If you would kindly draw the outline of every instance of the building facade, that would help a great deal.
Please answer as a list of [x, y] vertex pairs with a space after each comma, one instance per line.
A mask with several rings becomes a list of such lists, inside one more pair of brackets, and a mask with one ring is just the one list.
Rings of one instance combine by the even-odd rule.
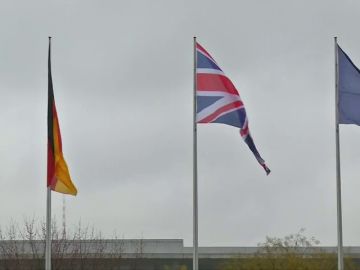
[[[155, 239], [151, 240], [147, 239], [137, 239], [129, 240], [118, 239], [114, 240], [65, 240], [53, 241], [52, 246], [52, 270], [80, 270], [84, 269], [89, 270], [159, 270], [188, 270], [192, 269], [192, 247], [185, 247], [182, 239]], [[23, 241], [11, 240], [0, 241], [0, 270], [40, 270], [44, 269], [44, 252], [45, 242], [37, 240], [27, 240]], [[240, 260], [245, 260], [262, 251], [257, 247], [199, 247], [199, 266], [200, 270], [221, 270], [226, 263], [236, 258]], [[316, 257], [316, 254], [324, 253], [336, 253], [336, 247], [311, 247], [303, 250], [305, 256]], [[360, 265], [360, 247], [344, 247], [345, 256], [351, 257], [356, 264]]]

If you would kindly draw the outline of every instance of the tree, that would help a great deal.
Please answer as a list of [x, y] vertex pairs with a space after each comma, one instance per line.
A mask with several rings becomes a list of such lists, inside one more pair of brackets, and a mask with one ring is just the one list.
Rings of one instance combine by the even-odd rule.
[[[71, 269], [88, 270], [100, 268], [97, 264], [103, 264], [107, 255], [104, 253], [109, 251], [110, 255], [107, 265], [100, 265], [102, 269], [107, 270], [114, 269], [114, 265], [119, 265], [124, 251], [124, 241], [115, 237], [115, 241], [103, 239], [101, 233], [88, 226], [82, 226], [81, 222], [74, 228], [74, 232], [67, 234], [57, 226], [55, 218], [51, 223], [52, 231], [52, 243], [51, 247], [52, 251], [52, 269], [57, 270]], [[13, 222], [3, 230], [0, 226], [0, 270], [37, 270], [44, 269], [46, 225], [44, 222], [37, 222], [35, 218], [30, 219], [26, 218], [23, 225], [19, 226], [17, 222]]]
[[[266, 241], [258, 245], [259, 249], [251, 258], [235, 258], [224, 265], [223, 270], [307, 270], [337, 270], [337, 259], [336, 254], [326, 252], [317, 246], [321, 243], [314, 237], [308, 237], [304, 235], [304, 229], [301, 229], [298, 233], [288, 235], [283, 238], [273, 237], [266, 237]], [[345, 258], [345, 270], [354, 270], [358, 269], [352, 261], [351, 258]]]

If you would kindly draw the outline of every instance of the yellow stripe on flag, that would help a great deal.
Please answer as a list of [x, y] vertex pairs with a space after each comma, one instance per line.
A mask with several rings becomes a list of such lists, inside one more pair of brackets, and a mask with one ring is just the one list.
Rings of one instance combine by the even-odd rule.
[[53, 131], [54, 137], [54, 145], [55, 167], [55, 173], [56, 183], [54, 189], [54, 191], [67, 194], [75, 195], [77, 194], [77, 190], [72, 181], [70, 176], [68, 167], [62, 153], [61, 148], [60, 150], [59, 131], [58, 123], [57, 119], [54, 119], [53, 123], [54, 127]]

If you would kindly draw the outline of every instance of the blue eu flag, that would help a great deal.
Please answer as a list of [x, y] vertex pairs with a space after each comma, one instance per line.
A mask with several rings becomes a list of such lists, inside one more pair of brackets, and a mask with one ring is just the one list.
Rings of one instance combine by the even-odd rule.
[[360, 71], [354, 64], [345, 52], [338, 46], [338, 61], [339, 91], [339, 124], [353, 124], [360, 125]]

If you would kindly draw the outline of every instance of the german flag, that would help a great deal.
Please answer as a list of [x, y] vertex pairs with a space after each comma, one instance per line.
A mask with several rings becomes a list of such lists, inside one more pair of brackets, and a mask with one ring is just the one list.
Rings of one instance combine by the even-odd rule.
[[77, 195], [77, 190], [72, 182], [66, 162], [63, 156], [62, 149], [62, 145], [60, 129], [55, 103], [52, 80], [51, 69], [51, 39], [49, 36], [48, 68], [48, 150], [47, 173], [47, 187], [54, 191], [66, 194]]

